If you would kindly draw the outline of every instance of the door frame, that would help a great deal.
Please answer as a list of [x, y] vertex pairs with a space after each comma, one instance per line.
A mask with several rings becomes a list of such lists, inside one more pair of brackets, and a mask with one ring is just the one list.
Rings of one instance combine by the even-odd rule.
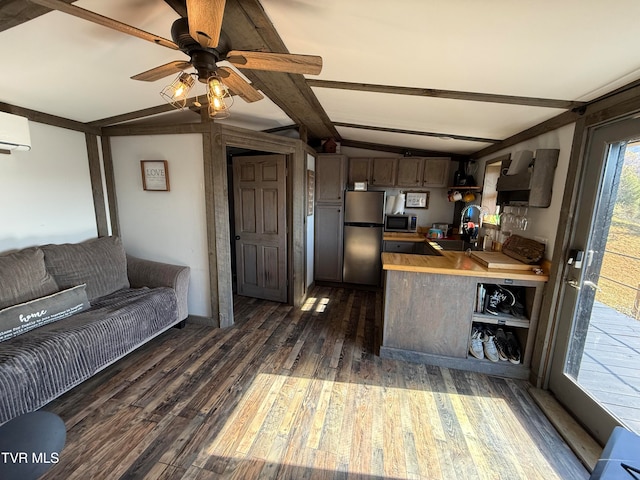
[[565, 186], [555, 240], [549, 280], [546, 286], [535, 342], [532, 360], [530, 381], [536, 388], [549, 389], [550, 368], [558, 330], [559, 302], [561, 290], [564, 286], [564, 271], [573, 229], [579, 191], [580, 173], [584, 166], [588, 138], [592, 131], [599, 126], [629, 116], [640, 113], [640, 81], [630, 86], [621, 88], [610, 95], [579, 110], [580, 117], [576, 121]]
[[230, 223], [228, 192], [229, 183], [227, 175], [227, 147], [235, 147], [264, 152], [286, 155], [287, 175], [286, 186], [288, 199], [286, 216], [287, 220], [287, 251], [288, 303], [298, 306], [303, 303], [305, 294], [306, 222], [305, 190], [306, 178], [306, 154], [309, 148], [300, 140], [225, 125], [211, 122], [209, 131], [203, 134], [204, 166], [204, 179], [206, 210], [207, 239], [209, 258], [209, 271], [212, 315], [217, 315], [221, 328], [234, 325], [233, 302], [233, 290]]
[[[572, 232], [569, 239], [570, 247], [586, 252], [592, 249], [601, 250], [603, 246], [595, 243], [604, 239], [591, 236], [591, 232], [599, 227], [604, 228], [602, 215], [596, 215], [596, 211], [601, 207], [612, 208], [612, 198], [608, 193], [618, 177], [619, 173], [609, 162], [620, 162], [620, 150], [618, 146], [621, 142], [640, 139], [640, 122], [636, 115], [629, 115], [622, 118], [602, 123], [589, 129], [586, 140], [585, 162], [579, 176], [580, 190], [576, 204], [585, 211], [578, 211], [572, 220]], [[573, 411], [576, 417], [584, 419], [583, 423], [595, 439], [604, 444], [615, 426], [620, 424], [601, 404], [577, 383], [566, 378], [566, 356], [570, 354], [570, 339], [573, 335], [577, 308], [585, 290], [579, 291], [567, 284], [567, 280], [572, 279], [581, 283], [590, 267], [584, 264], [578, 272], [565, 262], [563, 270], [563, 283], [559, 296], [557, 338], [549, 370], [549, 388], [553, 387], [559, 401]], [[597, 265], [591, 268], [599, 270]]]

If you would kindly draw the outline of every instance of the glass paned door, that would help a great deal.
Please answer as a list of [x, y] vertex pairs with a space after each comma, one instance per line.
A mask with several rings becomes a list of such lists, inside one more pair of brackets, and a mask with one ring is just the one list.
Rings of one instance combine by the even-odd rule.
[[631, 119], [594, 130], [590, 136], [580, 186], [573, 235], [565, 269], [563, 292], [560, 305], [559, 328], [550, 381], [551, 390], [582, 422], [604, 444], [614, 426], [622, 425], [640, 434], [640, 174], [640, 120]]

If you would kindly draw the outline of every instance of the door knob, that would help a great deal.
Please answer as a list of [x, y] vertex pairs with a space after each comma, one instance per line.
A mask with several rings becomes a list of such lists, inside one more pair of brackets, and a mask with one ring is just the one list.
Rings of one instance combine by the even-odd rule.
[[236, 235], [235, 238], [235, 240], [239, 240], [242, 238], [238, 235]]

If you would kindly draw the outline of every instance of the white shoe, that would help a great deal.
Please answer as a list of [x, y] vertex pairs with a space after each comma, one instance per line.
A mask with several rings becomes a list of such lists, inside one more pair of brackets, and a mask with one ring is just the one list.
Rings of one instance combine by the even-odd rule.
[[482, 330], [474, 326], [472, 329], [472, 335], [470, 341], [469, 352], [475, 357], [479, 359], [484, 359], [483, 337], [484, 337]]
[[494, 335], [490, 334], [491, 333], [486, 333], [484, 337], [483, 343], [484, 347], [484, 354], [490, 361], [495, 362], [499, 362], [499, 356], [494, 340]]

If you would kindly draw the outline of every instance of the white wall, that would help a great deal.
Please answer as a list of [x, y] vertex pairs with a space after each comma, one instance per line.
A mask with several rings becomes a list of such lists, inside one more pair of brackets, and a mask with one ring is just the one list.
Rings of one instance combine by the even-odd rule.
[[[418, 227], [431, 227], [433, 223], [452, 223], [455, 204], [449, 202], [447, 196], [448, 192], [446, 188], [441, 188], [423, 187], [396, 189], [398, 188], [378, 188], [369, 186], [373, 190], [385, 190], [388, 197], [397, 195], [400, 191], [409, 191], [413, 190], [430, 192], [429, 209], [405, 209], [405, 213], [418, 216]], [[404, 158], [400, 155], [377, 151], [367, 150], [348, 147], [342, 147], [340, 152], [348, 157], [369, 157]], [[450, 179], [452, 179], [454, 171], [457, 170], [458, 163], [452, 160], [450, 168]]]
[[[128, 253], [145, 259], [190, 266], [191, 272], [188, 301], [189, 314], [211, 317], [209, 270], [208, 266], [202, 138], [199, 134], [117, 137], [112, 138], [112, 151], [119, 219], [123, 243]], [[170, 183], [170, 192], [143, 191], [140, 164], [140, 160], [167, 160]]]
[[83, 133], [33, 122], [29, 122], [32, 147], [31, 151], [0, 154], [0, 252], [49, 243], [78, 242], [98, 236], [94, 211], [85, 137]]
[[552, 259], [553, 251], [558, 225], [572, 146], [575, 124], [571, 124], [503, 150], [481, 159], [478, 171], [478, 176], [482, 177], [486, 161], [508, 153], [514, 153], [521, 150], [529, 150], [535, 153], [535, 149], [550, 148], [560, 148], [558, 163], [554, 177], [551, 203], [548, 208], [528, 208], [528, 229], [523, 232], [513, 232], [525, 237], [539, 240], [546, 239], [545, 258]]
[[[306, 251], [306, 287], [308, 287], [314, 282], [314, 265], [315, 243], [315, 215], [306, 217], [306, 240], [307, 244]], [[307, 154], [306, 168], [315, 172], [315, 158], [313, 155]]]

